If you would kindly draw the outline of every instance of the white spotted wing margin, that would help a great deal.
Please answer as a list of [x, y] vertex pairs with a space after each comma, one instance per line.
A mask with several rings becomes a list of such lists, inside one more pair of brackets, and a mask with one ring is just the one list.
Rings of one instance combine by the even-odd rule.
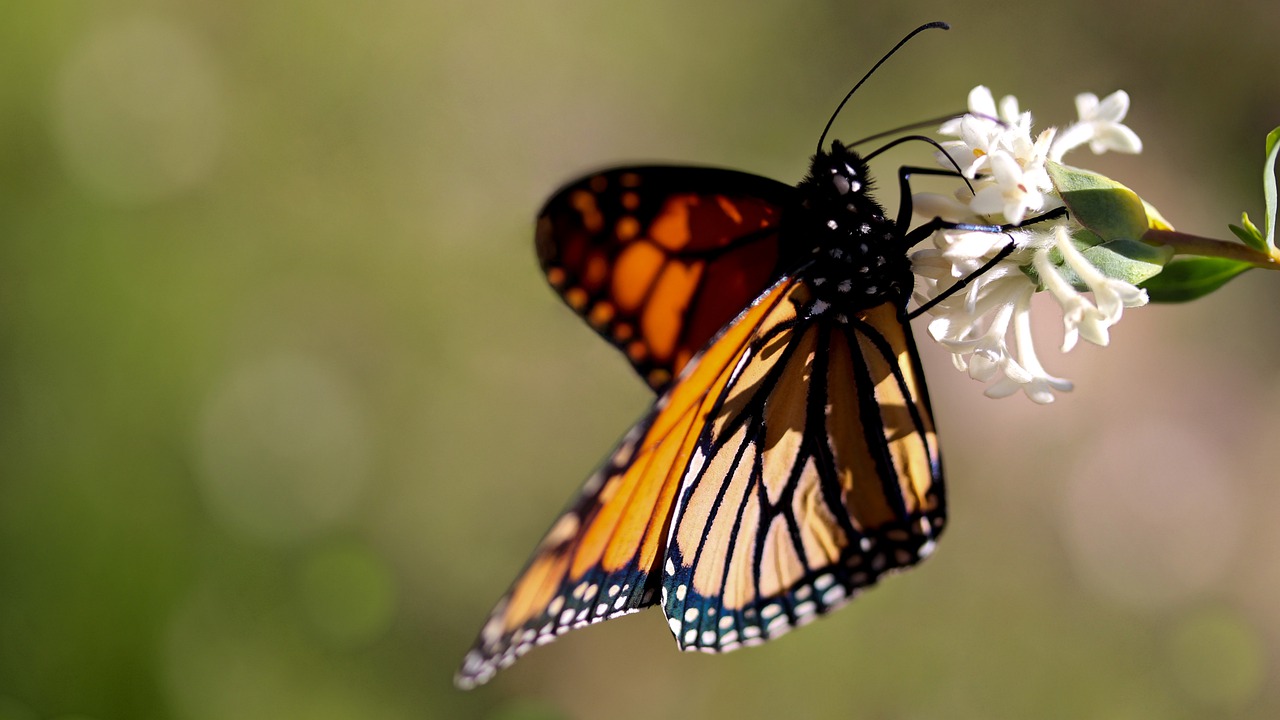
[[588, 479], [580, 493], [550, 528], [517, 580], [497, 603], [453, 680], [458, 689], [468, 690], [489, 681], [498, 670], [508, 667], [535, 646], [546, 644], [570, 630], [636, 612], [656, 602], [650, 568], [641, 568], [634, 560], [608, 573], [596, 564], [575, 576], [573, 562], [581, 549], [586, 528], [600, 515], [604, 502], [600, 495], [610, 478], [616, 478], [637, 453], [637, 442], [652, 421], [652, 414], [632, 428], [616, 448], [612, 457]]
[[678, 380], [661, 394], [648, 414], [624, 438], [601, 469], [588, 480], [578, 497], [552, 526], [519, 577], [495, 607], [453, 681], [465, 690], [484, 683], [536, 646], [550, 642], [570, 630], [638, 611], [656, 602], [669, 527], [679, 489], [713, 404], [762, 324], [773, 324], [780, 312], [794, 318], [793, 304], [785, 301], [796, 281], [784, 277], [763, 293], [686, 365]]
[[945, 522], [945, 499], [937, 441], [917, 353], [902, 310], [892, 301], [845, 316], [816, 300], [797, 308], [798, 321], [762, 327], [716, 402], [684, 478], [667, 542], [661, 603], [682, 651], [722, 652], [765, 642], [838, 607], [888, 573], [912, 566], [931, 553]]

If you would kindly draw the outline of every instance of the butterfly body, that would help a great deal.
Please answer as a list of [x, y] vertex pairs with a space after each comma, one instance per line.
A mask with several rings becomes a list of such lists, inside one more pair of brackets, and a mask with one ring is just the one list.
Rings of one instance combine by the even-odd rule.
[[930, 553], [946, 519], [941, 465], [928, 397], [906, 314], [913, 283], [903, 232], [872, 198], [866, 165], [855, 152], [837, 143], [814, 157], [809, 174], [797, 187], [728, 170], [670, 167], [621, 168], [586, 176], [555, 194], [539, 216], [536, 247], [549, 281], [569, 306], [625, 354], [636, 370], [659, 394], [651, 410], [626, 436], [549, 531], [521, 576], [495, 609], [455, 680], [462, 688], [480, 684], [531, 648], [582, 626], [660, 604], [681, 649], [720, 652], [763, 642], [841, 605], [886, 573], [912, 565]]

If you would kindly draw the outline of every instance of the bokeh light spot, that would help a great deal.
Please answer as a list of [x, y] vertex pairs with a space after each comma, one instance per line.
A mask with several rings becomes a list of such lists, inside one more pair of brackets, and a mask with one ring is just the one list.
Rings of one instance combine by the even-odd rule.
[[59, 79], [54, 106], [54, 127], [61, 155], [72, 174], [101, 197], [121, 203], [146, 203], [181, 192], [207, 177], [219, 153], [224, 104], [217, 67], [200, 40], [181, 26], [157, 18], [143, 17], [105, 25], [92, 34], [65, 62]]
[[365, 545], [352, 542], [320, 547], [307, 557], [299, 575], [299, 589], [302, 603], [311, 622], [329, 641], [346, 646], [365, 645], [381, 636], [390, 624], [395, 604], [396, 594], [393, 578], [385, 561]]
[[1232, 709], [1241, 707], [1254, 698], [1261, 689], [1267, 675], [1265, 654], [1257, 631], [1240, 614], [1221, 610], [1205, 610], [1187, 616], [1176, 625], [1169, 640], [1168, 663], [1180, 688], [1199, 702], [1216, 709]]
[[330, 528], [349, 515], [367, 481], [370, 468], [370, 450], [366, 416], [352, 387], [340, 376], [308, 356], [279, 355], [248, 363], [233, 370], [206, 402], [198, 439], [201, 470], [200, 485], [212, 514], [229, 528], [254, 539], [276, 545], [302, 541]]

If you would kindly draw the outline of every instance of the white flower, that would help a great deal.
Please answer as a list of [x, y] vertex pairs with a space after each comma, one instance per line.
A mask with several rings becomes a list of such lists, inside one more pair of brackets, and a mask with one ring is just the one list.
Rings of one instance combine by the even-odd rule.
[[[973, 280], [964, 291], [951, 296], [930, 310], [934, 318], [928, 326], [930, 334], [953, 354], [953, 363], [975, 380], [992, 383], [985, 394], [994, 397], [1003, 397], [1019, 390], [1038, 403], [1052, 402], [1054, 391], [1068, 391], [1071, 387], [1069, 381], [1048, 374], [1039, 361], [1030, 335], [1029, 314], [1036, 286], [1019, 266], [1043, 249], [1023, 248]], [[913, 255], [913, 265], [924, 278], [928, 296], [935, 295], [964, 277], [994, 257], [1010, 239], [1007, 235], [970, 232], [935, 234], [935, 243], [943, 246], [919, 251]], [[978, 254], [964, 255], [967, 250]]]
[[1101, 273], [1075, 248], [1065, 227], [1060, 225], [1054, 228], [1054, 245], [1064, 258], [1065, 264], [1077, 274], [1093, 294], [1097, 304], [1091, 302], [1060, 275], [1058, 271], [1048, 259], [1048, 253], [1039, 253], [1032, 263], [1046, 287], [1062, 307], [1064, 319], [1064, 339], [1062, 351], [1067, 353], [1074, 347], [1079, 337], [1099, 346], [1109, 345], [1109, 328], [1121, 319], [1123, 308], [1143, 306], [1148, 302], [1146, 292], [1126, 282], [1108, 277]]
[[978, 85], [969, 95], [969, 113], [958, 120], [949, 121], [940, 128], [941, 134], [959, 136], [959, 140], [941, 143], [951, 163], [939, 158], [944, 166], [959, 167], [962, 174], [973, 182], [974, 194], [969, 202], [972, 213], [981, 216], [1002, 213], [1009, 223], [1020, 223], [1029, 211], [1047, 210], [1044, 194], [1053, 188], [1045, 166], [1055, 133], [1052, 127], [1033, 139], [1031, 133], [1032, 114], [1020, 111], [1015, 97], [1003, 97], [998, 109], [990, 90]]
[[990, 156], [991, 171], [994, 182], [986, 182], [975, 186], [975, 193], [970, 204], [971, 211], [979, 215], [1002, 214], [1011, 223], [1020, 223], [1026, 216], [1027, 210], [1038, 210], [1044, 207], [1045, 199], [1039, 187], [1019, 163], [1008, 153], [995, 153]]
[[1086, 143], [1095, 154], [1101, 154], [1109, 150], [1126, 153], [1139, 153], [1142, 149], [1141, 141], [1134, 131], [1120, 122], [1127, 114], [1130, 102], [1128, 94], [1118, 90], [1100, 101], [1093, 93], [1082, 93], [1075, 98], [1079, 121], [1067, 127], [1050, 151], [1050, 159], [1057, 161], [1068, 151]]
[[[1031, 297], [1044, 288], [1062, 310], [1064, 327], [1063, 353], [1072, 349], [1080, 339], [1103, 346], [1109, 343], [1109, 329], [1120, 320], [1124, 308], [1145, 305], [1147, 294], [1130, 283], [1104, 275], [1071, 242], [1071, 230], [1080, 227], [1066, 217], [1005, 233], [941, 230], [933, 235], [931, 245], [911, 253], [913, 269], [921, 281], [915, 298], [922, 304], [962, 281], [968, 286], [930, 307], [929, 333], [953, 353], [953, 364], [976, 380], [989, 383], [986, 395], [1000, 398], [1021, 391], [1038, 404], [1052, 402], [1056, 393], [1072, 390], [1070, 381], [1048, 374], [1038, 357], [1031, 334]], [[958, 166], [974, 187], [958, 189], [955, 199], [925, 192], [912, 197], [917, 214], [927, 219], [938, 218], [958, 223], [1018, 224], [1063, 204], [1055, 193], [1045, 163], [1085, 143], [1095, 151], [1138, 152], [1142, 145], [1134, 132], [1120, 123], [1128, 109], [1128, 95], [1119, 91], [1101, 101], [1087, 93], [1076, 97], [1080, 120], [1059, 134], [1053, 127], [1032, 138], [1030, 113], [1020, 111], [1016, 99], [1008, 95], [997, 104], [988, 88], [978, 86], [969, 95], [969, 114], [947, 122], [939, 132], [959, 139], [946, 142], [939, 163], [953, 170]], [[1092, 300], [1071, 285], [1053, 259], [1058, 256], [1092, 294]], [[1016, 249], [981, 274], [973, 275], [1012, 243]], [[1033, 268], [1044, 286], [1040, 289], [1023, 268]]]

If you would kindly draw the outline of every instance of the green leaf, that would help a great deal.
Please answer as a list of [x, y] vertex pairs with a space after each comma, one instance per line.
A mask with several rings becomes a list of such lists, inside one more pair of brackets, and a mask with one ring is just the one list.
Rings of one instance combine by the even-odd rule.
[[1264, 192], [1265, 204], [1264, 225], [1266, 229], [1266, 243], [1267, 249], [1273, 256], [1276, 252], [1275, 233], [1277, 202], [1277, 193], [1275, 167], [1277, 155], [1280, 150], [1280, 126], [1268, 133], [1266, 140], [1266, 162], [1264, 170]]
[[1049, 161], [1045, 164], [1054, 185], [1075, 220], [1105, 240], [1140, 238], [1150, 225], [1145, 204], [1132, 190], [1099, 174]]
[[[1123, 239], [1085, 247], [1079, 242], [1074, 243], [1088, 262], [1109, 278], [1122, 280], [1135, 285], [1158, 275], [1174, 254], [1171, 248], [1154, 246], [1135, 240]], [[1055, 250], [1048, 255], [1065, 281], [1069, 282], [1077, 291], [1086, 292], [1091, 290], [1070, 266], [1063, 264], [1062, 255]], [[1044, 287], [1039, 274], [1031, 264], [1020, 269], [1040, 288]]]
[[1082, 253], [1086, 259], [1108, 277], [1123, 280], [1135, 285], [1161, 273], [1174, 254], [1172, 248], [1152, 246], [1137, 240], [1119, 239], [1086, 249]]
[[1249, 263], [1221, 258], [1197, 257], [1193, 258], [1180, 258], [1170, 261], [1161, 273], [1141, 284], [1153, 302], [1183, 302], [1199, 298], [1216, 290], [1233, 278], [1254, 266]]
[[[1106, 277], [1132, 284], [1138, 284], [1161, 273], [1174, 253], [1170, 247], [1155, 247], [1136, 240], [1114, 240], [1090, 247], [1086, 247], [1079, 253]], [[1062, 265], [1060, 255], [1057, 264], [1063, 279], [1080, 292], [1089, 292], [1089, 287], [1069, 265]], [[1033, 267], [1027, 275], [1039, 284], [1039, 277]]]
[[1231, 231], [1248, 246], [1260, 252], [1266, 253], [1268, 251], [1266, 240], [1258, 229], [1252, 222], [1246, 213], [1242, 213], [1241, 226], [1229, 224], [1228, 226]]

